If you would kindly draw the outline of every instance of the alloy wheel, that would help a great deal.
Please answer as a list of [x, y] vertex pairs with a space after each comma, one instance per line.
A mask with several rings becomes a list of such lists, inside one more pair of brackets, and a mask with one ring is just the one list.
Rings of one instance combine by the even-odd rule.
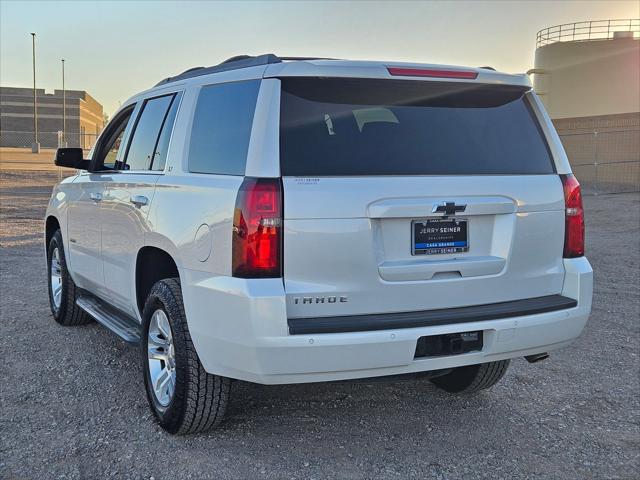
[[167, 407], [172, 400], [175, 389], [175, 382], [176, 373], [175, 364], [175, 353], [171, 329], [166, 313], [161, 309], [157, 309], [153, 314], [150, 321], [147, 346], [148, 356], [148, 364], [151, 386], [157, 401], [162, 407]]

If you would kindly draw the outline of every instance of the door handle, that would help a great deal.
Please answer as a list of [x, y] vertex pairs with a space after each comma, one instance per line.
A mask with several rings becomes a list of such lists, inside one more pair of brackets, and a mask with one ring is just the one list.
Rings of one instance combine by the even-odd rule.
[[93, 201], [98, 202], [102, 200], [102, 195], [101, 193], [93, 192], [95, 193], [90, 193], [90, 197]]
[[134, 195], [130, 197], [130, 202], [136, 206], [136, 207], [140, 208], [140, 207], [148, 204], [148, 199], [146, 196], [140, 195]]

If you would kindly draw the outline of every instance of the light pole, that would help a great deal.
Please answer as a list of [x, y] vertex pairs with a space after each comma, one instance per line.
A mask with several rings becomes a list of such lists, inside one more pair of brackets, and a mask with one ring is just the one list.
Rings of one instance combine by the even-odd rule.
[[37, 116], [37, 107], [36, 84], [36, 72], [35, 49], [35, 43], [36, 33], [31, 32], [32, 40], [32, 48], [33, 70], [33, 110], [34, 132], [34, 141], [32, 145], [32, 153], [39, 153], [40, 149], [40, 145], [38, 141]]
[[62, 133], [62, 147], [67, 147], [66, 132], [66, 102], [65, 79], [65, 59], [61, 59], [62, 67], [62, 85], [63, 107], [63, 112], [62, 116], [63, 120]]

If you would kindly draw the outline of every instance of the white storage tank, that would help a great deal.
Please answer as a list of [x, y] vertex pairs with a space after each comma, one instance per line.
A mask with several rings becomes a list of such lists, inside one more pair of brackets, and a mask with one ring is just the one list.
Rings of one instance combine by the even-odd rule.
[[538, 32], [533, 73], [534, 87], [553, 119], [583, 117], [640, 112], [640, 25], [640, 19], [594, 21], [560, 25], [547, 28]]
[[579, 22], [549, 27], [538, 32], [534, 68], [528, 72], [533, 76], [534, 88], [545, 105], [561, 138], [573, 169], [588, 193], [614, 193], [640, 190], [640, 19]]

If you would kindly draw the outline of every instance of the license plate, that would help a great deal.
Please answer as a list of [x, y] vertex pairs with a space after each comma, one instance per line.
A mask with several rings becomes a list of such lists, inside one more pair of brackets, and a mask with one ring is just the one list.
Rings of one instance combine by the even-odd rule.
[[444, 218], [417, 220], [412, 221], [412, 255], [419, 255], [448, 254], [466, 252], [469, 250], [468, 234], [468, 223], [466, 219]]

